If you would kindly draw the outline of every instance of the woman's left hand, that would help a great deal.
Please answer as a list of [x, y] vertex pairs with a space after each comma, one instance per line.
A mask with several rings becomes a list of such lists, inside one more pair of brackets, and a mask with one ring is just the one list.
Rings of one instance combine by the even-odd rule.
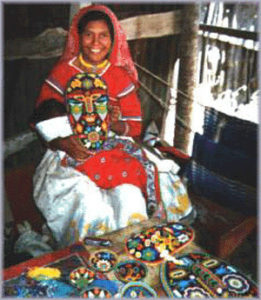
[[112, 122], [116, 122], [120, 119], [121, 115], [121, 111], [119, 106], [117, 105], [110, 105], [109, 104], [108, 109], [110, 116], [111, 123]]
[[121, 114], [120, 106], [113, 104], [115, 105], [110, 105], [108, 106], [108, 110], [110, 114], [110, 129], [119, 135], [123, 135], [126, 129], [126, 125], [125, 122], [121, 121], [120, 122]]

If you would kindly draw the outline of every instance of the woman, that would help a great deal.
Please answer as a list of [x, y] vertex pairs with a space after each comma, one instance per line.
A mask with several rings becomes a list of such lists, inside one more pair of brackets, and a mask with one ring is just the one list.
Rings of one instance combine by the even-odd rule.
[[[107, 7], [95, 5], [82, 8], [74, 18], [69, 32], [67, 44], [63, 55], [51, 72], [44, 84], [37, 100], [34, 122], [37, 131], [49, 147], [34, 176], [34, 197], [37, 205], [45, 217], [48, 225], [61, 247], [82, 239], [88, 235], [97, 235], [124, 227], [152, 216], [157, 216], [163, 218], [171, 216], [173, 221], [179, 219], [191, 211], [191, 206], [186, 193], [178, 178], [162, 169], [160, 175], [154, 163], [148, 159], [144, 151], [128, 138], [139, 136], [141, 131], [141, 107], [135, 91], [137, 86], [137, 73], [130, 55], [125, 35], [115, 15]], [[178, 211], [173, 195], [182, 202], [180, 211]], [[174, 184], [179, 188], [175, 192]]]

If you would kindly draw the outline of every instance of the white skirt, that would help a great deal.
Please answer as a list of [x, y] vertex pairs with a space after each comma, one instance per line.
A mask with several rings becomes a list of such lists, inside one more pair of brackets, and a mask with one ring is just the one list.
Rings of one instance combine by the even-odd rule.
[[[60, 248], [67, 246], [77, 241], [82, 240], [86, 236], [96, 236], [125, 227], [132, 224], [148, 219], [146, 208], [146, 202], [139, 188], [130, 184], [123, 184], [111, 189], [104, 189], [100, 188], [85, 175], [79, 172], [72, 167], [63, 167], [61, 164], [61, 159], [57, 152], [48, 149], [36, 170], [33, 180], [34, 188], [33, 196], [36, 204], [45, 218], [47, 224]], [[186, 190], [178, 176], [174, 174], [173, 169], [172, 161], [163, 164], [155, 158], [155, 162], [159, 170], [159, 175], [162, 203], [162, 207], [165, 212], [168, 221], [177, 221], [189, 214], [192, 209]], [[161, 216], [161, 212], [157, 211], [158, 215]]]

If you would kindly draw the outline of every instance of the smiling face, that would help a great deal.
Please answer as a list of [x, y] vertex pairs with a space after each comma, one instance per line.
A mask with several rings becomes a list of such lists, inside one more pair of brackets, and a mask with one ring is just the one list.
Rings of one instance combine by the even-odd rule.
[[94, 21], [89, 21], [86, 25], [80, 37], [81, 47], [84, 59], [88, 62], [96, 65], [102, 62], [106, 57], [112, 46], [112, 42], [110, 32], [106, 21], [102, 20], [96, 20]]

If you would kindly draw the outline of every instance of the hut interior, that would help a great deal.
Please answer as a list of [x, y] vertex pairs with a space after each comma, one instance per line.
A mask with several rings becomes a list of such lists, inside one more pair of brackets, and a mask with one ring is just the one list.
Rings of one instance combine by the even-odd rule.
[[[118, 16], [126, 33], [132, 55], [139, 74], [139, 96], [141, 100], [144, 117], [143, 124], [143, 139], [147, 128], [153, 128], [152, 138], [149, 144], [163, 152], [165, 157], [172, 159], [180, 165], [179, 174], [186, 185], [196, 213], [190, 225], [195, 229], [197, 243], [211, 253], [239, 267], [253, 280], [257, 280], [258, 265], [257, 238], [258, 233], [257, 218], [257, 175], [258, 97], [260, 92], [258, 88], [257, 69], [258, 44], [257, 25], [258, 5], [254, 3], [243, 3], [210, 2], [202, 4], [158, 3], [145, 4], [116, 3], [108, 5]], [[51, 68], [61, 55], [72, 15], [82, 4], [60, 4], [6, 3], [4, 7], [4, 66], [3, 70], [4, 164], [4, 202], [4, 268], [8, 267], [31, 258], [27, 253], [14, 254], [14, 245], [18, 237], [17, 225], [27, 220], [35, 231], [41, 233], [43, 222], [43, 218], [35, 206], [32, 197], [32, 179], [33, 173], [45, 150], [35, 135], [29, 128], [28, 119], [33, 110], [35, 101], [41, 85]]]

